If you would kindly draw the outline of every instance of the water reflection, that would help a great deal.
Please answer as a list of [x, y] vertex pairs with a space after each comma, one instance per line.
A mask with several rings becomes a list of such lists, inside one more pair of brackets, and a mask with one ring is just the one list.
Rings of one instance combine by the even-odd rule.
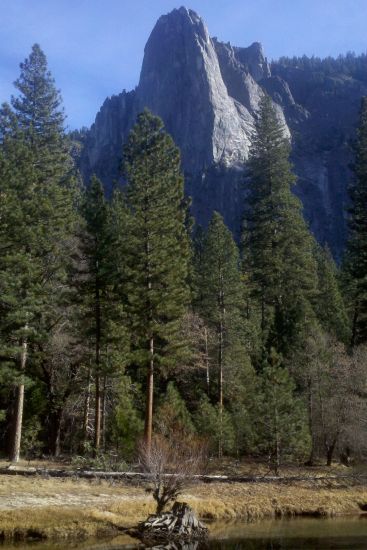
[[[348, 518], [326, 519], [303, 518], [286, 520], [273, 520], [250, 523], [218, 523], [210, 525], [211, 538], [207, 544], [198, 543], [188, 544], [173, 543], [163, 546], [153, 546], [154, 550], [367, 550], [367, 516], [357, 516]], [[42, 543], [14, 545], [0, 545], [0, 550], [132, 550], [144, 548], [139, 542], [126, 536], [122, 536], [104, 542], [98, 541], [90, 541], [82, 543], [60, 542], [52, 545], [48, 542]]]
[[284, 520], [272, 520], [243, 525], [238, 524], [214, 526], [213, 534], [217, 539], [210, 541], [210, 550], [349, 550], [367, 550], [367, 522], [363, 515], [354, 517], [333, 519], [300, 518]]

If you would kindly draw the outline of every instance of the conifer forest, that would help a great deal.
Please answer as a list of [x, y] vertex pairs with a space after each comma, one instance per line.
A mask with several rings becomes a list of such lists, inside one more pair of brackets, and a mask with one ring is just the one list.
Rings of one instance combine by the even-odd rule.
[[146, 109], [139, 114], [122, 152], [121, 177], [108, 196], [96, 175], [84, 183], [77, 168], [82, 144], [76, 132], [67, 132], [61, 96], [48, 69], [45, 55], [37, 43], [20, 67], [15, 96], [0, 111], [0, 453], [11, 461], [41, 457], [79, 457], [111, 469], [111, 463], [133, 465], [142, 441], [149, 451], [157, 435], [173, 443], [177, 437], [204, 442], [210, 457], [263, 460], [275, 474], [285, 464], [357, 464], [367, 459], [367, 98], [363, 97], [353, 150], [353, 176], [349, 183], [348, 238], [342, 261], [335, 262], [329, 249], [313, 237], [304, 219], [301, 202], [292, 190], [296, 180], [290, 160], [292, 144], [269, 97], [264, 94], [258, 113], [248, 162], [244, 169], [243, 184], [246, 191], [241, 237], [234, 237], [218, 212], [214, 212], [208, 227], [200, 227], [191, 216], [189, 196], [185, 197], [179, 150], [159, 118]]

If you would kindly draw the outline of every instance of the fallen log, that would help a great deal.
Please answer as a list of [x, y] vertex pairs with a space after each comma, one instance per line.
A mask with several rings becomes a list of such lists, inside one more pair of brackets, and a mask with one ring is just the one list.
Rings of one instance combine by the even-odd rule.
[[[145, 472], [128, 472], [89, 470], [70, 470], [50, 469], [31, 467], [26, 468], [13, 465], [5, 468], [0, 468], [0, 475], [13, 475], [32, 476], [83, 479], [96, 479], [130, 481], [151, 481], [154, 477], [153, 475]], [[226, 475], [196, 475], [192, 476], [193, 481], [205, 483], [277, 483], [304, 482], [304, 481], [317, 482], [346, 481], [367, 482], [367, 474], [340, 474], [342, 475], [296, 476], [272, 476], [248, 475], [244, 476]], [[165, 477], [171, 477], [176, 474], [161, 474]]]

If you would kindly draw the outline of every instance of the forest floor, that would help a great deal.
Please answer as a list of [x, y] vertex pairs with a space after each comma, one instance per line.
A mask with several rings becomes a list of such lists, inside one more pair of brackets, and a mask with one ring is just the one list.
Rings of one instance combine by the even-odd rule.
[[[0, 540], [87, 538], [91, 536], [100, 536], [114, 535], [144, 519], [154, 511], [153, 497], [146, 491], [146, 483], [141, 481], [133, 484], [116, 480], [64, 478], [50, 478], [46, 476], [0, 475]], [[247, 520], [291, 516], [330, 516], [362, 513], [367, 510], [367, 491], [366, 478], [346, 477], [352, 469], [336, 466], [332, 468], [301, 468], [291, 467], [284, 469], [282, 482], [268, 481], [245, 483], [197, 483], [186, 489], [178, 500], [188, 502], [203, 520]], [[228, 461], [220, 464], [213, 462], [210, 467], [211, 473], [265, 476], [268, 472], [265, 465], [252, 463], [236, 463]], [[64, 463], [32, 463], [28, 466], [65, 468]], [[0, 469], [10, 464], [0, 461]], [[297, 476], [303, 480], [286, 480]], [[27, 467], [28, 463], [22, 463], [20, 467]]]

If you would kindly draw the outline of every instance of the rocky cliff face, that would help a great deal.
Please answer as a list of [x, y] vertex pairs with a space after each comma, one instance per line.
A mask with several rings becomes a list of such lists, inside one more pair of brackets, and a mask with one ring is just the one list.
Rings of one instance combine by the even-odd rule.
[[203, 22], [193, 11], [181, 8], [159, 19], [147, 43], [137, 94], [140, 110], [146, 106], [163, 118], [167, 129], [173, 136], [181, 150], [183, 165], [188, 172], [193, 173], [219, 163], [226, 166], [241, 164], [247, 158], [253, 126], [253, 120], [246, 106], [240, 103], [230, 96], [223, 80], [218, 60], [213, 43]]
[[137, 114], [146, 107], [162, 117], [168, 130], [181, 150], [187, 192], [193, 197], [193, 213], [199, 223], [206, 225], [213, 210], [219, 210], [235, 233], [239, 233], [245, 183], [243, 168], [248, 157], [254, 121], [260, 98], [265, 92], [271, 96], [286, 134], [293, 137], [295, 169], [299, 179], [296, 191], [303, 201], [306, 216], [319, 241], [328, 241], [336, 252], [340, 252], [344, 237], [343, 209], [346, 198], [346, 186], [349, 178], [348, 165], [350, 158], [348, 143], [354, 131], [360, 98], [367, 93], [367, 84], [352, 78], [327, 78], [286, 63], [269, 65], [258, 42], [247, 48], [234, 47], [211, 38], [202, 19], [192, 10], [181, 8], [159, 18], [147, 42], [139, 84], [134, 91], [121, 93], [106, 100], [89, 132], [81, 160], [82, 172], [87, 179], [94, 171], [102, 180], [108, 189], [119, 176], [122, 148]]
[[293, 115], [285, 105], [285, 112], [293, 138], [293, 160], [298, 178], [296, 191], [302, 199], [306, 215], [314, 232], [320, 241], [327, 241], [337, 256], [341, 253], [345, 238], [345, 211], [348, 200], [347, 187], [351, 178], [350, 165], [352, 161], [352, 142], [355, 136], [355, 129], [358, 123], [358, 115], [362, 96], [367, 95], [367, 70], [361, 75], [352, 75], [345, 69], [335, 68], [327, 71], [323, 63], [315, 63], [315, 66], [290, 66], [278, 62], [271, 67], [274, 78], [278, 78], [287, 83], [295, 102], [295, 106], [300, 116]]

